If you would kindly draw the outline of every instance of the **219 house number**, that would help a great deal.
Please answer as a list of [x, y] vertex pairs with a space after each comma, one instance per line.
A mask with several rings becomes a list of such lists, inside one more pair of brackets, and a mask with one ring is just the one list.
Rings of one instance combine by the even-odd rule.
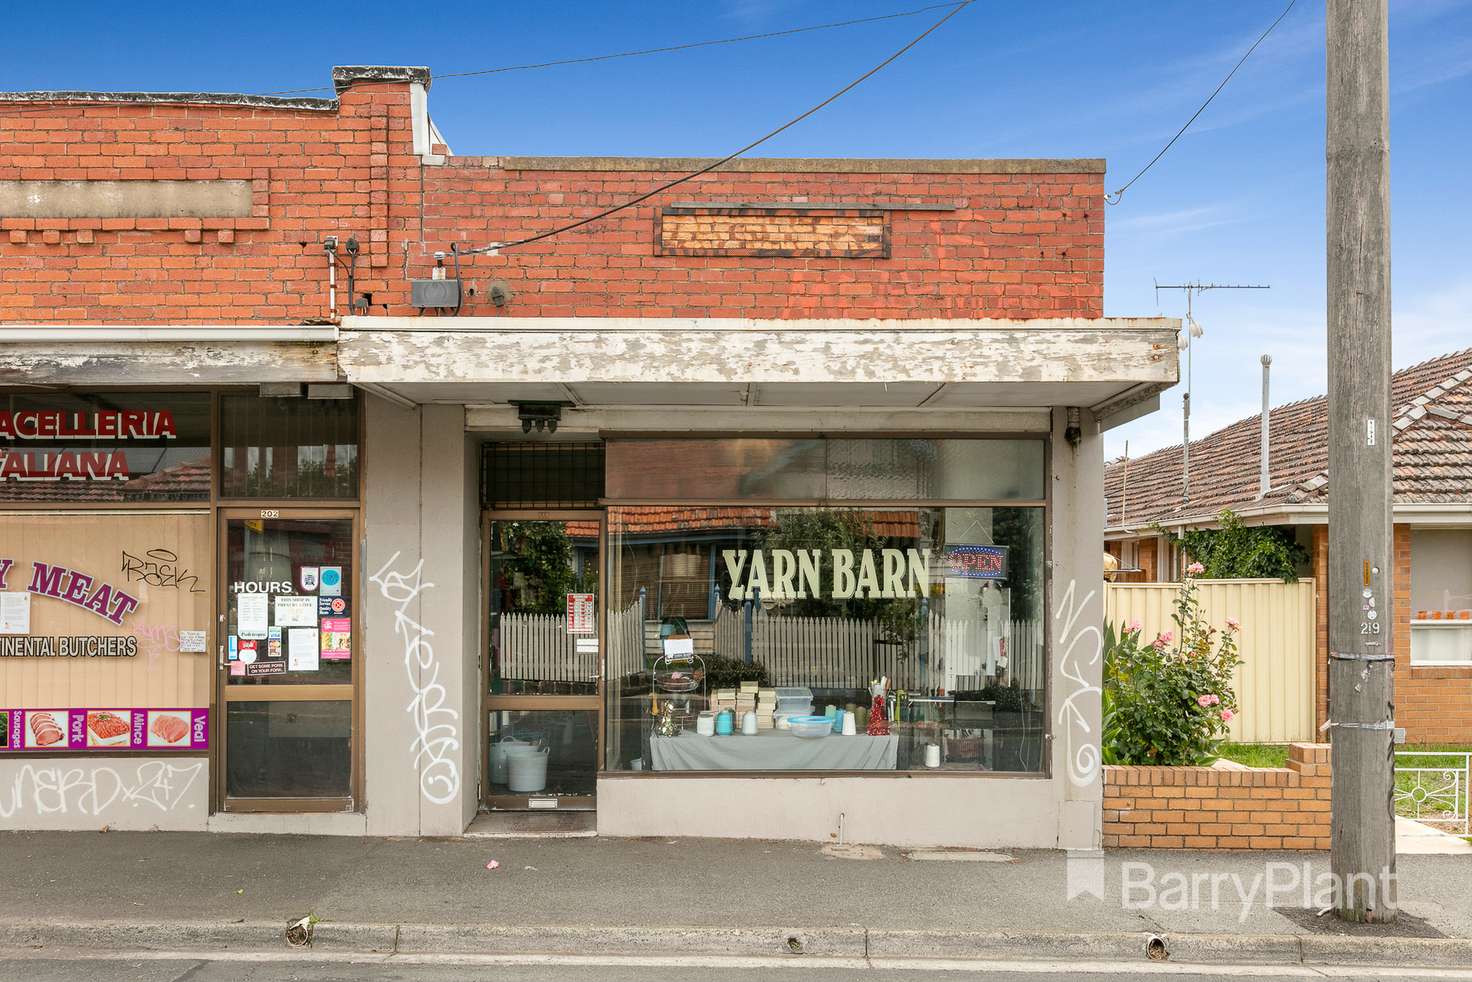
[[279, 509], [260, 509], [260, 519], [279, 519], [280, 515]]
[[1367, 635], [1377, 635], [1381, 633], [1381, 626], [1379, 622], [1363, 621], [1360, 626], [1360, 633], [1362, 636]]

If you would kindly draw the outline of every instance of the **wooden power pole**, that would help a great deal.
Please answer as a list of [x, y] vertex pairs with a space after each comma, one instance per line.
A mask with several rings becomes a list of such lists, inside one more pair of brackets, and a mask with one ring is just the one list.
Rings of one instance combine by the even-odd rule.
[[1387, 0], [1326, 0], [1327, 52], [1327, 261], [1329, 421], [1328, 632], [1331, 760], [1333, 774], [1331, 863], [1338, 887], [1337, 912], [1343, 919], [1361, 922], [1390, 922], [1397, 916], [1393, 801], [1394, 736], [1393, 535], [1390, 400], [1391, 347], [1388, 110]]

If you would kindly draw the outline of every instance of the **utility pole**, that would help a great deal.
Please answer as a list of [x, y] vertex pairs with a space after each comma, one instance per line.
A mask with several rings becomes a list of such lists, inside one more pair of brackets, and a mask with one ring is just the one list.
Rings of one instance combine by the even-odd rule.
[[1182, 505], [1190, 502], [1190, 470], [1189, 466], [1190, 442], [1190, 421], [1192, 386], [1192, 340], [1204, 335], [1204, 330], [1193, 318], [1193, 297], [1209, 290], [1230, 289], [1234, 290], [1243, 289], [1250, 290], [1271, 289], [1266, 285], [1224, 284], [1194, 282], [1179, 284], [1159, 284], [1157, 280], [1154, 285], [1157, 306], [1159, 290], [1181, 290], [1185, 292], [1187, 303], [1187, 321], [1184, 335], [1181, 342], [1187, 361], [1186, 387], [1183, 397], [1182, 493]]
[[1328, 568], [1329, 724], [1333, 780], [1331, 864], [1337, 887], [1336, 910], [1347, 921], [1387, 923], [1398, 914], [1392, 791], [1394, 766], [1392, 516], [1392, 430], [1389, 424], [1391, 356], [1387, 0], [1326, 0], [1327, 54], [1327, 237], [1329, 484]]

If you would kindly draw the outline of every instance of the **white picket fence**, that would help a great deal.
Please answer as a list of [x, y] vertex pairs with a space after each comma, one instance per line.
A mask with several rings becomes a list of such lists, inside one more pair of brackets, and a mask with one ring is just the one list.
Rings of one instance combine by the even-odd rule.
[[609, 612], [605, 642], [608, 678], [616, 681], [643, 671], [645, 667], [645, 625], [641, 617], [641, 605], [637, 601], [622, 610]]
[[[848, 618], [790, 616], [757, 610], [750, 613], [750, 658], [766, 667], [775, 685], [829, 688], [863, 688], [873, 679], [887, 675], [894, 687], [918, 690], [942, 689], [950, 691], [980, 688], [998, 674], [1000, 647], [988, 637], [981, 621], [949, 618], [940, 613], [929, 613], [925, 641], [896, 644], [883, 642], [876, 622]], [[1009, 625], [1006, 642], [1011, 677], [1021, 688], [1042, 691], [1045, 674], [1042, 625], [1035, 621], [1014, 621]], [[746, 658], [746, 615], [741, 611], [722, 607], [713, 627], [715, 653], [740, 660]]]
[[566, 616], [552, 614], [507, 613], [499, 617], [500, 677], [510, 680], [564, 682], [586, 682], [597, 677], [597, 650], [579, 652], [576, 647], [576, 636], [568, 633]]
[[[876, 623], [850, 618], [788, 616], [757, 610], [750, 612], [750, 660], [765, 666], [773, 685], [818, 688], [858, 689], [884, 674], [895, 688], [950, 691], [980, 689], [998, 674], [1001, 649], [994, 638], [987, 638], [982, 621], [948, 618], [938, 612], [929, 614], [925, 643], [889, 644], [880, 641]], [[605, 645], [609, 680], [620, 680], [643, 671], [659, 650], [659, 621], [641, 621], [639, 603], [609, 613]], [[1038, 620], [1010, 622], [1005, 639], [1009, 681], [1041, 700], [1046, 674], [1043, 625]], [[741, 610], [722, 606], [714, 622], [691, 623], [697, 650], [740, 661], [747, 657], [747, 615]]]

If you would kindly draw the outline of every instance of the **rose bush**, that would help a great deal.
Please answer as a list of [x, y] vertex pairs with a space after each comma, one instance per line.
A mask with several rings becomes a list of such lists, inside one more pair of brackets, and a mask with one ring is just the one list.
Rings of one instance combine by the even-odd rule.
[[1149, 642], [1142, 641], [1139, 622], [1132, 622], [1119, 633], [1111, 624], [1105, 634], [1102, 753], [1106, 764], [1173, 765], [1209, 765], [1215, 758], [1238, 708], [1233, 687], [1234, 673], [1239, 662], [1237, 642], [1239, 623], [1229, 617], [1224, 631], [1209, 625], [1202, 611], [1193, 569], [1189, 567], [1172, 614], [1176, 630], [1163, 632]]

